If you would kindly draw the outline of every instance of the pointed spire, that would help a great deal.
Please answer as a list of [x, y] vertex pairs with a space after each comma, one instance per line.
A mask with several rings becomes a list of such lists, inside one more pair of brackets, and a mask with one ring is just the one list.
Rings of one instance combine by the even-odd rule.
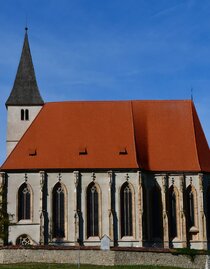
[[36, 80], [36, 78], [29, 46], [28, 38], [28, 34], [27, 33], [28, 29], [26, 26], [25, 31], [24, 43], [23, 45], [22, 52], [17, 72], [13, 87], [10, 95], [6, 102], [6, 106], [11, 105], [15, 106], [16, 105], [43, 105], [44, 103], [39, 91]]

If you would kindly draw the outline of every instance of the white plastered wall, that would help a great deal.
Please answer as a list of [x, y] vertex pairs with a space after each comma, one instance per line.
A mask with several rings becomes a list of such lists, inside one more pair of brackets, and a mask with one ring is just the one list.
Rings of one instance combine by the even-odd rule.
[[[41, 110], [42, 106], [8, 106], [7, 109], [7, 156], [9, 155], [16, 145], [22, 136], [31, 124], [39, 112]], [[28, 109], [29, 111], [29, 120], [21, 120], [21, 109]]]

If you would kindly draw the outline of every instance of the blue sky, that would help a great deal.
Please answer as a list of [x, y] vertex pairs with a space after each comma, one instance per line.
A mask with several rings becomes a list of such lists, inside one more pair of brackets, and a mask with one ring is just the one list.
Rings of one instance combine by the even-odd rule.
[[40, 91], [45, 101], [80, 100], [113, 100], [136, 99], [190, 99], [192, 87], [195, 105], [208, 141], [210, 143], [210, 1], [206, 0], [103, 0], [27, 0], [0, 0], [0, 121], [1, 125], [0, 140], [0, 164], [5, 159], [6, 123], [6, 109], [4, 104], [12, 88], [22, 49], [26, 19], [29, 29], [29, 40], [37, 79]]

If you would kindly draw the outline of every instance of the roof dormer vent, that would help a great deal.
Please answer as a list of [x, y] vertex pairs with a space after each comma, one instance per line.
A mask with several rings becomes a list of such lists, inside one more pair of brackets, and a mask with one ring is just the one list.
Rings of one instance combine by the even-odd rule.
[[36, 149], [29, 149], [28, 151], [28, 155], [31, 156], [36, 156], [37, 154], [37, 153]]
[[86, 147], [83, 147], [79, 148], [79, 155], [87, 155], [87, 148]]
[[127, 151], [126, 147], [121, 147], [119, 150], [119, 155], [124, 155], [128, 154]]

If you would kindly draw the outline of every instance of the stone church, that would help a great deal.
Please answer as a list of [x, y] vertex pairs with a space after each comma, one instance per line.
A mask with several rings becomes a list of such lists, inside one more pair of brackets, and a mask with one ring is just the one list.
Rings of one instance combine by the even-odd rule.
[[34, 245], [55, 244], [73, 246], [80, 244], [86, 246], [100, 246], [101, 238], [105, 235], [109, 237], [112, 246], [181, 248], [186, 247], [207, 250], [210, 237], [210, 154], [208, 145], [192, 100], [160, 101], [88, 101], [44, 102], [38, 88], [30, 51], [27, 30], [26, 30], [22, 52], [13, 88], [6, 103], [7, 113], [7, 158], [1, 167], [0, 181], [7, 191], [7, 211], [10, 215], [8, 242], [14, 245]]

